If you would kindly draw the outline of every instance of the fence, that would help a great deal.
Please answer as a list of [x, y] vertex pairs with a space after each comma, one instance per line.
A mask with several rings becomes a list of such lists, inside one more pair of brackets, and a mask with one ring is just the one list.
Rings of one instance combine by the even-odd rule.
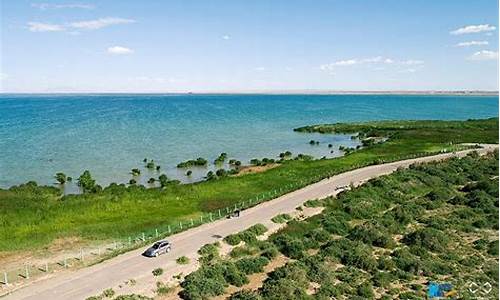
[[210, 212], [203, 213], [196, 218], [185, 219], [175, 223], [169, 223], [151, 230], [142, 232], [134, 237], [133, 235], [118, 239], [106, 245], [94, 247], [86, 247], [82, 248], [78, 251], [62, 255], [60, 259], [37, 264], [27, 262], [15, 268], [8, 270], [4, 270], [0, 277], [0, 282], [4, 287], [12, 284], [21, 283], [26, 280], [48, 274], [56, 271], [73, 267], [78, 267], [91, 265], [125, 252], [138, 248], [158, 239], [167, 237], [176, 233], [224, 218], [235, 210], [243, 210], [290, 192], [346, 171], [383, 163], [432, 155], [442, 153], [441, 151], [438, 152], [424, 152], [392, 157], [389, 159], [360, 163], [352, 166], [348, 168], [338, 169], [334, 171], [330, 170], [319, 175], [307, 179], [309, 180], [299, 180], [268, 192], [263, 193], [245, 201], [240, 202], [233, 205]]

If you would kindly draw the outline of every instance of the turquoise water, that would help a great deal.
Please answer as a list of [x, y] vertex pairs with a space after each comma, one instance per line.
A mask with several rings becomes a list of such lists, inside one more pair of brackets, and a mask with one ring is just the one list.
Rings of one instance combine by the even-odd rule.
[[[252, 158], [272, 157], [283, 151], [311, 154], [317, 157], [339, 155], [337, 150], [332, 155], [326, 144], [333, 143], [336, 150], [341, 145], [351, 146], [357, 144], [347, 135], [324, 135], [295, 133], [292, 129], [299, 126], [321, 123], [391, 119], [457, 119], [482, 118], [498, 116], [498, 97], [401, 95], [126, 95], [5, 95], [0, 95], [0, 187], [6, 187], [32, 180], [42, 184], [54, 184], [54, 173], [61, 171], [75, 178], [88, 168], [100, 184], [106, 185], [112, 182], [129, 182], [131, 168], [143, 167], [143, 158], [154, 159], [169, 177], [190, 181], [199, 180], [208, 170], [204, 168], [194, 170], [193, 178], [188, 178], [174, 167], [178, 162], [199, 157], [212, 161], [223, 151], [245, 163]], [[143, 181], [159, 174], [154, 170], [141, 176]], [[311, 146], [307, 143], [312, 139], [321, 141], [320, 146]]]

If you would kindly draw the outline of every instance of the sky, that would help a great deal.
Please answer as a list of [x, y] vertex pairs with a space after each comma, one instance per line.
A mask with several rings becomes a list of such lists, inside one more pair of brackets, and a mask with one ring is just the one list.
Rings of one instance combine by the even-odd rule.
[[259, 91], [341, 90], [358, 91], [407, 90], [498, 90], [498, 0], [318, 0], [314, 1], [302, 0], [213, 0], [117, 1], [73, 0], [45, 1], [1, 0], [0, 92], [8, 93], [97, 92], [232, 92]]

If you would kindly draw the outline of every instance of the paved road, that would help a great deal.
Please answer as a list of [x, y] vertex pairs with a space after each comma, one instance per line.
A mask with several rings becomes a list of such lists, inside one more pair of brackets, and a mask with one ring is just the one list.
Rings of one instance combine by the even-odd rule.
[[[8, 300], [15, 299], [45, 300], [68, 299], [83, 299], [98, 294], [107, 288], [114, 287], [131, 278], [143, 278], [151, 275], [151, 271], [160, 265], [167, 270], [177, 270], [175, 259], [180, 256], [185, 255], [193, 257], [198, 249], [204, 244], [213, 242], [229, 234], [238, 232], [254, 224], [267, 222], [277, 214], [294, 211], [297, 206], [310, 199], [322, 198], [336, 194], [335, 188], [352, 183], [359, 184], [371, 178], [391, 173], [400, 167], [406, 167], [415, 162], [426, 162], [444, 159], [455, 155], [464, 157], [469, 151], [462, 151], [455, 154], [450, 153], [366, 167], [337, 175], [321, 181], [244, 211], [238, 219], [226, 219], [203, 225], [193, 229], [174, 235], [168, 239], [175, 245], [170, 253], [154, 259], [145, 258], [140, 255], [144, 249], [135, 250], [96, 265], [76, 271], [59, 274], [53, 277], [18, 290], [2, 299]], [[478, 151], [484, 153], [498, 147], [498, 145], [485, 145]]]

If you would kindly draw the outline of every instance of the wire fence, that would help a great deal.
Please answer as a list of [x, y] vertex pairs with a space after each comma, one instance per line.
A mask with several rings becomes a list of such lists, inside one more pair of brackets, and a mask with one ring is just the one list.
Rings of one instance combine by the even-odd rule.
[[65, 269], [92, 265], [122, 253], [142, 247], [152, 242], [195, 227], [218, 220], [223, 219], [230, 215], [236, 210], [244, 210], [293, 191], [346, 171], [373, 165], [421, 157], [443, 153], [443, 151], [437, 151], [433, 152], [424, 152], [398, 156], [394, 156], [389, 159], [379, 159], [375, 161], [356, 164], [344, 169], [330, 170], [304, 180], [300, 180], [284, 185], [279, 188], [259, 194], [247, 200], [239, 202], [229, 206], [209, 212], [201, 213], [198, 217], [181, 220], [177, 222], [171, 222], [141, 233], [120, 238], [113, 241], [105, 245], [89, 247], [83, 247], [76, 251], [67, 252], [50, 261], [33, 263], [28, 261], [8, 270], [3, 270], [2, 275], [0, 272], [0, 284], [2, 284], [2, 289], [21, 284], [27, 280], [42, 276]]

